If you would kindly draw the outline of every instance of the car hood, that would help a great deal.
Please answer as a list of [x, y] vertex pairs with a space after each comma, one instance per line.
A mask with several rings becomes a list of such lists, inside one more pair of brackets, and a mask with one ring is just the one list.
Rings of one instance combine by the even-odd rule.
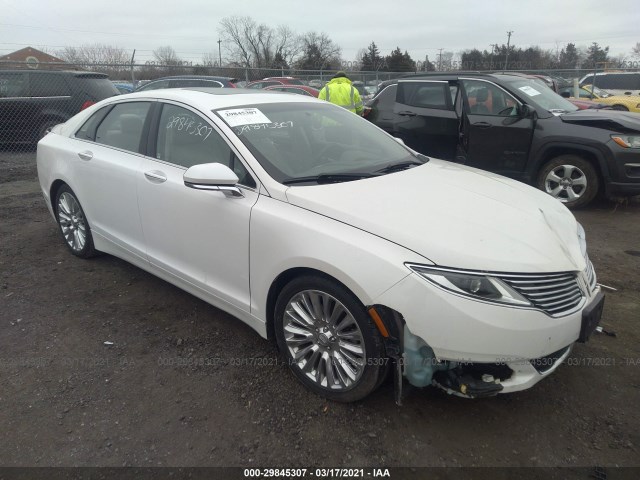
[[580, 124], [592, 127], [618, 132], [640, 132], [640, 117], [636, 113], [632, 113], [619, 111], [598, 109], [596, 110], [589, 109], [587, 110], [581, 110], [561, 115], [560, 117], [564, 123]]
[[559, 202], [548, 195], [524, 184], [494, 174], [433, 159], [424, 165], [392, 174], [355, 181], [335, 184], [289, 187], [285, 194], [291, 204], [334, 219], [388, 240], [415, 252], [438, 265], [468, 269], [499, 272], [550, 272], [583, 270], [585, 266], [578, 239], [576, 222], [572, 214]]

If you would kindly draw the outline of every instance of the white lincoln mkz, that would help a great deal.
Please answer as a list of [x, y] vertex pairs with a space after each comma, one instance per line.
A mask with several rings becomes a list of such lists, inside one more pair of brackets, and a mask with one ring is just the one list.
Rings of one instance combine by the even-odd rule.
[[312, 391], [337, 401], [355, 401], [374, 391], [392, 370], [399, 400], [403, 379], [417, 386], [434, 385], [459, 396], [480, 397], [527, 389], [559, 367], [576, 341], [586, 341], [600, 319], [604, 299], [587, 255], [584, 230], [560, 202], [532, 187], [500, 176], [417, 154], [367, 121], [339, 107], [309, 97], [234, 89], [171, 89], [122, 95], [100, 102], [55, 128], [39, 142], [37, 158], [39, 181], [48, 206], [71, 253], [85, 259], [100, 251], [125, 259], [246, 322], [262, 336], [274, 340], [297, 378]]

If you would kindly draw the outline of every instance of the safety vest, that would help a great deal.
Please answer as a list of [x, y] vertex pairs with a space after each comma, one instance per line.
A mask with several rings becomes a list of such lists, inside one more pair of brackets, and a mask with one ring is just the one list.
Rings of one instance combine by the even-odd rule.
[[321, 89], [318, 98], [325, 100], [342, 107], [361, 116], [363, 109], [363, 104], [359, 92], [353, 86], [348, 78], [343, 77], [339, 77], [333, 79], [325, 85], [325, 87]]

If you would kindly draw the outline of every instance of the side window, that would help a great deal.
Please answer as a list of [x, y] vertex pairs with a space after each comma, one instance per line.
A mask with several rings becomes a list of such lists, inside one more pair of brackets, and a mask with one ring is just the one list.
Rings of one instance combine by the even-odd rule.
[[90, 117], [75, 134], [76, 138], [93, 141], [95, 140], [96, 130], [98, 126], [102, 120], [104, 118], [111, 108], [111, 106], [107, 106], [99, 110]]
[[0, 98], [21, 97], [27, 96], [25, 78], [25, 74], [19, 73], [0, 73]]
[[517, 115], [517, 108], [518, 102], [509, 94], [494, 84], [489, 82], [474, 80], [462, 80], [470, 113], [472, 114], [498, 116], [513, 116]]
[[106, 116], [97, 128], [95, 140], [98, 143], [137, 153], [141, 152], [140, 146], [143, 128], [146, 117], [150, 107], [150, 102], [128, 102], [115, 105]]
[[387, 86], [378, 96], [376, 100], [379, 110], [393, 110], [397, 92], [397, 84], [392, 84], [394, 85]]
[[281, 85], [281, 83], [276, 81], [266, 81], [261, 83], [261, 87], [258, 88], [264, 88], [270, 86], [277, 85]]
[[255, 89], [259, 89], [263, 88], [263, 82], [257, 82], [245, 88]]
[[450, 95], [448, 83], [444, 82], [398, 82], [398, 103], [423, 108], [450, 110], [452, 106], [448, 100]]
[[188, 168], [194, 165], [209, 163], [221, 163], [234, 170], [239, 179], [239, 183], [252, 187], [257, 185], [244, 166], [235, 156], [232, 150], [223, 138], [211, 127], [210, 123], [191, 111], [173, 104], [164, 104], [162, 110], [159, 123], [156, 150], [156, 158], [177, 165]]
[[71, 94], [69, 87], [62, 75], [56, 74], [38, 74], [32, 73], [30, 76], [30, 93], [32, 97], [44, 97], [67, 96]]

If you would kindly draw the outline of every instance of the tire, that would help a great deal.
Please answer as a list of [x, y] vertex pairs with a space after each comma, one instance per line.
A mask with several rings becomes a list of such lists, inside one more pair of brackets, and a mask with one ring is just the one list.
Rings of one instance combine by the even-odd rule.
[[81, 258], [89, 258], [95, 256], [97, 252], [94, 247], [90, 226], [82, 208], [74, 192], [65, 184], [58, 189], [55, 196], [54, 210], [60, 233], [68, 250], [74, 255]]
[[352, 402], [362, 399], [374, 391], [382, 381], [386, 372], [385, 365], [388, 360], [385, 355], [381, 336], [362, 304], [350, 291], [340, 284], [322, 276], [309, 275], [298, 277], [285, 286], [278, 296], [274, 310], [275, 334], [279, 349], [295, 376], [310, 390], [328, 399], [341, 402]]
[[626, 107], [622, 105], [614, 105], [611, 107], [613, 110], [622, 111], [628, 111], [630, 110]]
[[591, 163], [578, 155], [568, 154], [558, 156], [545, 164], [538, 174], [537, 187], [562, 202], [569, 208], [579, 208], [587, 205], [597, 196], [599, 188], [599, 179], [597, 171]]

